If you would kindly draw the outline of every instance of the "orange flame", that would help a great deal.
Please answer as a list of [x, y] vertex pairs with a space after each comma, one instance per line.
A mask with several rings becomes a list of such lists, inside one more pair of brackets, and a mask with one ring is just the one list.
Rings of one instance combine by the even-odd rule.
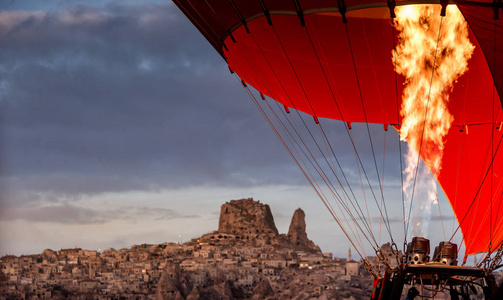
[[[408, 152], [406, 156], [406, 164], [404, 189], [407, 195], [416, 174], [418, 152], [431, 172], [424, 171], [419, 173], [420, 186], [426, 188], [427, 205], [421, 204], [420, 208], [428, 210], [431, 204], [436, 202], [436, 185], [431, 175], [437, 176], [441, 168], [443, 149], [446, 136], [453, 121], [453, 117], [448, 110], [449, 94], [455, 82], [468, 68], [468, 61], [473, 53], [474, 47], [469, 41], [467, 23], [455, 5], [448, 5], [446, 17], [440, 17], [441, 5], [407, 5], [396, 8], [396, 17], [394, 25], [400, 33], [399, 42], [393, 52], [393, 58], [396, 64], [396, 72], [406, 77], [401, 107], [402, 125], [400, 129], [400, 139], [408, 142]], [[416, 220], [412, 224], [417, 225]]]
[[441, 21], [440, 13], [441, 7], [437, 5], [408, 5], [397, 7], [396, 12], [395, 26], [400, 32], [398, 45], [393, 53], [396, 64], [396, 71], [406, 79], [402, 102], [401, 113], [403, 118], [400, 132], [401, 140], [407, 140], [409, 144], [417, 153], [421, 147], [421, 155], [433, 174], [436, 176], [441, 167], [442, 152], [444, 147], [444, 137], [447, 133], [453, 121], [453, 117], [449, 112], [447, 106], [449, 99], [449, 94], [455, 81], [468, 69], [468, 61], [473, 53], [474, 47], [469, 40], [466, 22], [455, 5], [448, 5], [447, 14]]

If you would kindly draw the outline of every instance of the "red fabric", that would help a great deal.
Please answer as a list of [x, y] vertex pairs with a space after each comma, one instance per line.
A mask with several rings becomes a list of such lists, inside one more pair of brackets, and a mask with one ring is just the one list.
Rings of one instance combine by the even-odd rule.
[[[500, 95], [503, 95], [503, 10], [499, 9], [499, 19], [494, 20], [494, 9], [489, 6], [479, 6], [467, 4], [463, 4], [465, 1], [459, 1], [458, 7], [464, 16], [476, 38], [479, 43], [491, 72], [496, 87]], [[485, 0], [491, 2], [493, 1]]]
[[[460, 132], [458, 128], [452, 128], [446, 138], [447, 142], [445, 147], [441, 171], [438, 180], [449, 200], [458, 220], [461, 224], [461, 228], [465, 241], [466, 253], [470, 254], [487, 251], [493, 233], [492, 251], [503, 239], [503, 205], [502, 201], [503, 177], [503, 143], [493, 164], [493, 170], [489, 169], [490, 163], [493, 156], [491, 152], [495, 152], [499, 142], [503, 135], [503, 131], [495, 130], [491, 124], [486, 125], [469, 126], [467, 135], [465, 131]], [[485, 182], [481, 184], [486, 177]]]
[[[388, 124], [400, 124], [399, 110], [404, 79], [395, 75], [391, 54], [397, 36], [392, 27], [385, 1], [375, 0], [346, 0], [346, 8], [360, 6], [358, 10], [348, 12], [347, 32], [334, 1], [300, 1], [307, 27], [302, 27], [292, 1], [272, 0], [263, 1], [270, 13], [273, 26], [269, 26], [258, 1], [240, 0], [233, 1], [240, 14], [246, 19], [250, 34], [241, 25], [234, 8], [230, 8], [227, 1], [207, 1], [173, 0], [226, 59], [230, 67], [245, 81], [263, 93], [287, 106], [321, 118], [330, 118], [353, 122], [366, 122]], [[454, 117], [454, 125], [447, 135], [442, 170], [438, 176], [438, 180], [449, 200], [463, 232], [467, 254], [487, 251], [492, 236], [493, 248], [503, 241], [503, 208], [501, 204], [503, 192], [503, 144], [497, 154], [491, 170], [486, 172], [503, 132], [495, 128], [503, 119], [501, 101], [497, 93], [503, 94], [503, 38], [502, 21], [493, 21], [493, 8], [463, 4], [459, 7], [470, 25], [470, 37], [476, 48], [469, 64], [469, 71], [459, 79], [450, 97], [449, 109]], [[379, 4], [384, 6], [377, 9], [365, 10], [361, 8]], [[228, 36], [232, 32], [235, 42]], [[355, 69], [351, 52], [354, 56]]]
[[[356, 66], [356, 74], [353, 64], [345, 27], [340, 17], [332, 14], [314, 14], [305, 16], [306, 28], [302, 27], [297, 16], [272, 15], [273, 27], [269, 26], [265, 18], [256, 19], [248, 23], [250, 35], [241, 27], [233, 33], [237, 42], [225, 41], [229, 50], [225, 52], [230, 66], [245, 80], [264, 94], [288, 106], [319, 117], [331, 118], [353, 122], [366, 122], [388, 124], [399, 124], [398, 109], [404, 78], [396, 77], [391, 56], [394, 35], [389, 19], [348, 17], [348, 30]], [[495, 91], [491, 74], [481, 49], [478, 45], [469, 64], [469, 72], [460, 78], [452, 93], [449, 108], [454, 117], [454, 125], [446, 138], [443, 168], [438, 179], [448, 198], [459, 221], [465, 238], [467, 253], [475, 253], [487, 250], [492, 229], [494, 246], [503, 240], [502, 224], [496, 218], [502, 219], [503, 213], [498, 211], [501, 196], [503, 162], [502, 155], [498, 155], [492, 171], [482, 185], [481, 192], [477, 192], [490, 160], [491, 134], [495, 134], [493, 148], [497, 146], [502, 131], [496, 131], [491, 124], [477, 125], [484, 123], [492, 123], [492, 104], [494, 91], [495, 117], [497, 122], [503, 121], [499, 97]], [[468, 124], [468, 134], [458, 132]], [[493, 209], [492, 225], [488, 210], [492, 205]], [[493, 199], [490, 191], [491, 179], [493, 187]], [[476, 42], [472, 34], [471, 40]]]

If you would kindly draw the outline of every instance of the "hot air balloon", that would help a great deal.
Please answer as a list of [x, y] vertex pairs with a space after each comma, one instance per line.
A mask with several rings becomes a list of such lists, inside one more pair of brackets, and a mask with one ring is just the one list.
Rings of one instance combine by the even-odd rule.
[[[467, 67], [438, 92], [441, 98], [448, 96], [445, 106], [448, 113], [439, 116], [439, 120], [451, 119], [441, 138], [441, 146], [428, 146], [425, 140], [425, 128], [438, 126], [425, 121], [428, 113], [433, 114], [431, 85], [443, 80], [438, 73], [440, 56], [456, 51], [458, 46], [438, 49], [445, 39], [442, 28], [454, 13], [448, 8], [449, 1], [341, 0], [174, 0], [174, 2], [224, 59], [232, 73], [236, 74], [254, 102], [362, 258], [367, 268], [376, 278], [375, 299], [399, 298], [404, 285], [428, 285], [454, 290], [458, 287], [472, 285], [477, 279], [488, 297], [494, 287], [489, 273], [500, 266], [503, 249], [503, 123], [503, 22], [500, 18], [502, 4], [500, 0], [453, 1], [467, 24], [467, 34], [473, 46], [467, 55]], [[413, 4], [433, 4], [437, 7], [439, 24], [430, 28], [436, 38], [432, 59], [425, 64], [426, 73], [431, 75], [425, 91], [426, 105], [411, 107], [425, 118], [413, 128], [420, 133], [414, 149], [430, 170], [449, 201], [458, 223], [451, 237], [440, 243], [430, 258], [429, 240], [417, 235], [407, 244], [410, 211], [404, 201], [404, 248], [401, 254], [390, 230], [388, 211], [383, 191], [383, 175], [376, 160], [370, 127], [380, 123], [384, 131], [392, 127], [402, 134], [408, 115], [404, 111], [406, 105], [404, 97], [412, 80], [399, 60], [409, 54], [397, 50], [404, 39], [403, 28], [397, 25], [397, 11]], [[381, 220], [377, 223], [388, 231], [391, 244], [391, 257], [385, 257], [375, 237], [372, 223], [360, 195], [356, 196], [336, 154], [337, 147], [328, 133], [328, 120], [338, 120], [344, 133], [348, 135], [355, 153], [356, 169]], [[365, 169], [351, 130], [356, 124], [364, 124], [371, 147], [375, 170]], [[466, 249], [462, 265], [456, 266], [459, 247], [451, 241], [457, 231], [462, 232], [462, 246]], [[387, 266], [385, 270], [378, 269], [365, 252], [363, 244], [368, 242], [377, 253], [378, 263]], [[467, 256], [483, 252], [483, 259], [471, 268], [465, 265]], [[319, 138], [309, 147], [306, 142], [315, 132]], [[296, 124], [289, 116], [297, 113], [300, 121]], [[435, 163], [431, 158], [438, 150], [442, 152]], [[255, 96], [249, 85], [258, 91], [260, 97]], [[304, 127], [307, 123], [314, 124], [314, 130]], [[282, 109], [266, 112], [274, 105]], [[416, 185], [417, 172], [411, 177]], [[410, 137], [402, 137], [411, 144]]]

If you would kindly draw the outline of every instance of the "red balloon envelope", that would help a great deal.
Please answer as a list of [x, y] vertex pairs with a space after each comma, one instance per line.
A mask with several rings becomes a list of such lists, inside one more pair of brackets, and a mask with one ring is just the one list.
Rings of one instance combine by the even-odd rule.
[[[321, 118], [329, 118], [352, 122], [378, 123], [400, 126], [401, 118], [399, 114], [404, 79], [395, 73], [391, 53], [397, 41], [397, 33], [390, 18], [390, 8], [401, 1], [353, 0], [340, 1], [244, 0], [223, 1], [175, 0], [176, 4], [202, 33], [240, 77], [262, 93], [287, 106]], [[441, 171], [436, 178], [449, 200], [462, 230], [466, 247], [466, 255], [496, 249], [503, 241], [503, 149], [499, 146], [503, 133], [500, 124], [503, 120], [502, 103], [499, 95], [503, 95], [503, 21], [493, 19], [497, 12], [489, 4], [493, 1], [458, 1], [457, 5], [469, 24], [471, 41], [476, 47], [469, 64], [469, 70], [458, 80], [450, 97], [449, 110], [454, 117], [454, 123], [447, 135]]]

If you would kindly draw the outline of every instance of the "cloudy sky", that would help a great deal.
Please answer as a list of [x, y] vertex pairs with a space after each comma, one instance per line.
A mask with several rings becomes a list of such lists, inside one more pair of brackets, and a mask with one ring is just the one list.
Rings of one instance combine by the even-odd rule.
[[[349, 246], [341, 231], [234, 76], [230, 74], [224, 61], [176, 7], [173, 3], [159, 0], [128, 1], [100, 0], [0, 1], [0, 255], [38, 253], [47, 248], [56, 250], [75, 246], [90, 249], [123, 248], [134, 244], [185, 241], [217, 228], [220, 205], [229, 200], [250, 197], [270, 205], [280, 232], [287, 232], [291, 216], [298, 206], [306, 212], [309, 237], [325, 251], [345, 255]], [[396, 133], [389, 132], [391, 158], [386, 166], [391, 219], [401, 230], [401, 195], [396, 192], [400, 178]], [[348, 142], [335, 140], [342, 157], [355, 161]], [[443, 208], [444, 218], [452, 222], [447, 203]], [[337, 125], [328, 131], [337, 139]], [[382, 127], [372, 128], [378, 136], [383, 134]], [[369, 149], [363, 141], [362, 150]]]

